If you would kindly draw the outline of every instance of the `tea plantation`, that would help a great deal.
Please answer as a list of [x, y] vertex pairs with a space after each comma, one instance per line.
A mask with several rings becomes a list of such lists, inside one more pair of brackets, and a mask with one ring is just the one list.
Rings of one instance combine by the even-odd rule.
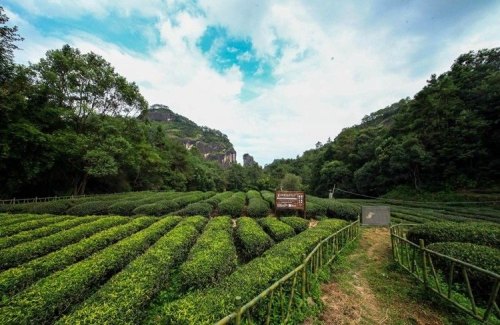
[[[375, 202], [356, 200], [329, 200], [308, 195], [306, 217], [318, 219], [314, 227], [310, 227], [309, 221], [290, 213], [277, 216], [272, 215], [273, 192], [252, 190], [248, 192], [141, 192], [69, 198], [43, 202], [0, 205], [0, 324], [86, 323], [97, 324], [167, 323], [176, 324], [213, 323], [231, 313], [236, 307], [234, 296], [248, 301], [296, 267], [319, 241], [357, 219], [362, 205]], [[431, 207], [392, 205], [392, 221], [422, 223], [408, 234], [409, 240], [423, 238], [437, 250], [460, 258], [463, 251], [481, 252], [489, 264], [477, 257], [462, 257], [498, 272], [498, 263], [490, 260], [498, 257], [499, 219], [496, 207], [475, 209], [460, 207]], [[438, 244], [449, 240], [470, 243], [469, 246]]]

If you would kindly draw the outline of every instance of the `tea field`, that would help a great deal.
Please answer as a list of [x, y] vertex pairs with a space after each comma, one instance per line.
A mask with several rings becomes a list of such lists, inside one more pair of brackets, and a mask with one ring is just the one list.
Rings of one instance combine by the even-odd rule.
[[[73, 324], [77, 323], [108, 324], [156, 323], [187, 324], [213, 323], [233, 312], [236, 307], [235, 297], [240, 297], [243, 302], [249, 301], [274, 282], [294, 269], [319, 241], [357, 219], [362, 205], [377, 203], [373, 201], [324, 199], [312, 196], [307, 197], [306, 219], [296, 216], [291, 212], [272, 215], [274, 193], [268, 191], [226, 192], [140, 192], [69, 198], [40, 202], [0, 205], [0, 324]], [[477, 238], [476, 244], [498, 248], [498, 209], [494, 206], [480, 208], [391, 205], [392, 221], [420, 223], [427, 227], [414, 235], [431, 243], [444, 241], [437, 225], [445, 225], [450, 237], [470, 242], [470, 238]], [[458, 230], [453, 234], [449, 229], [453, 223]], [[318, 221], [310, 224], [311, 217]]]

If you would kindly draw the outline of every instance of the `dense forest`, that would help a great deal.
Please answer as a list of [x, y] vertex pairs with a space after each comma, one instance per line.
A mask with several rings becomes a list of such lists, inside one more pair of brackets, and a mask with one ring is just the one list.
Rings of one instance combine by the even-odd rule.
[[438, 76], [432, 75], [424, 88], [415, 95], [413, 99], [407, 98], [364, 117], [361, 124], [344, 129], [335, 139], [324, 144], [318, 143], [316, 148], [305, 152], [296, 159], [280, 159], [267, 166], [265, 171], [275, 178], [291, 173], [301, 176], [308, 191], [324, 197], [333, 186], [349, 191], [371, 195], [381, 195], [396, 188], [407, 188], [423, 191], [453, 191], [463, 189], [485, 189], [498, 186], [500, 179], [500, 93], [500, 47], [463, 54], [456, 59], [450, 70]]
[[488, 188], [500, 183], [500, 48], [486, 49], [461, 55], [447, 72], [439, 76], [432, 75], [424, 88], [411, 99], [407, 98], [365, 117], [360, 124], [343, 130], [336, 138], [305, 152], [295, 159], [278, 159], [263, 168], [256, 163], [246, 165], [234, 164], [225, 167], [205, 159], [196, 148], [189, 150], [171, 134], [173, 130], [144, 118], [149, 106], [136, 85], [115, 72], [111, 64], [95, 53], [83, 53], [68, 45], [49, 51], [39, 61], [26, 66], [14, 63], [14, 53], [22, 40], [16, 27], [7, 27], [8, 18], [0, 8], [0, 197], [4, 198], [129, 191], [134, 190], [245, 190], [252, 189], [299, 188], [324, 197], [334, 185], [345, 190], [372, 195], [380, 195], [402, 186], [425, 191]]

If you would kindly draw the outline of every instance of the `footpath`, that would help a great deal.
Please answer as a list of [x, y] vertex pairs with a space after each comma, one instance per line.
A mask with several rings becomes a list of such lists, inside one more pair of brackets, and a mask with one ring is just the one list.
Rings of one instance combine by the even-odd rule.
[[390, 236], [388, 228], [363, 228], [359, 244], [345, 257], [335, 263], [332, 281], [322, 285], [322, 300], [325, 306], [323, 313], [316, 318], [306, 320], [305, 325], [326, 324], [423, 324], [427, 325], [442, 324], [450, 324], [443, 312], [434, 309], [418, 291], [412, 279], [396, 269], [392, 261], [390, 242]]

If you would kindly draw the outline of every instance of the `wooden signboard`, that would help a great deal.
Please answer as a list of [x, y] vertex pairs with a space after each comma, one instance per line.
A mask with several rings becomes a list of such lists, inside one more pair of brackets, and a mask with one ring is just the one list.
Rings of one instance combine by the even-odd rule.
[[305, 192], [301, 191], [275, 191], [275, 213], [278, 210], [294, 210], [303, 211], [305, 216], [306, 200]]

